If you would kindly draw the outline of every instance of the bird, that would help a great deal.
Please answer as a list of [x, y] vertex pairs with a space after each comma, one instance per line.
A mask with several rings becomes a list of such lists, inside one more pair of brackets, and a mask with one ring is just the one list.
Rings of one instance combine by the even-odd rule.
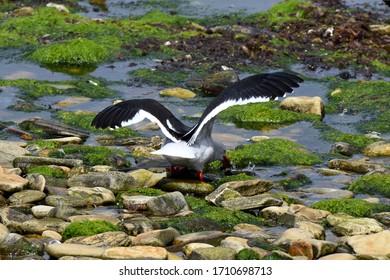
[[183, 173], [183, 170], [195, 172], [201, 181], [203, 177], [203, 169], [206, 164], [220, 159], [225, 169], [230, 165], [230, 161], [226, 156], [225, 146], [220, 142], [212, 138], [212, 130], [215, 118], [219, 113], [232, 106], [239, 105], [244, 105], [249, 103], [266, 102], [284, 97], [288, 93], [293, 92], [293, 88], [297, 88], [303, 79], [292, 73], [282, 71], [278, 72], [255, 74], [239, 80], [227, 87], [210, 102], [196, 124], [192, 126], [188, 126], [172, 114], [172, 112], [159, 102], [153, 99], [132, 99], [123, 101], [107, 107], [97, 114], [92, 121], [91, 126], [98, 128], [109, 128], [113, 129], [132, 125], [146, 119], [156, 123], [166, 138], [165, 143], [158, 149], [151, 154], [162, 155], [170, 164], [167, 169], [171, 175]]

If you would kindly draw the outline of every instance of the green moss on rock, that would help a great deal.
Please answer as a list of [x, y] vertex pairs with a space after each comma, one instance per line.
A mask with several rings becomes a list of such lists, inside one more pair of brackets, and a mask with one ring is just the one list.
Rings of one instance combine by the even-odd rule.
[[94, 65], [99, 63], [103, 61], [109, 57], [110, 53], [103, 46], [96, 43], [90, 40], [82, 38], [78, 38], [61, 43], [56, 43], [39, 49], [34, 52], [31, 56], [32, 59], [36, 61], [44, 64], [55, 65], [66, 65], [71, 66], [75, 65], [79, 66], [86, 65]]
[[57, 168], [49, 166], [35, 166], [37, 167], [33, 167], [28, 170], [28, 174], [40, 174], [46, 177], [62, 178], [66, 178], [66, 175], [64, 171], [57, 167]]
[[319, 201], [310, 206], [315, 209], [325, 210], [330, 212], [334, 214], [339, 213], [343, 213], [354, 216], [359, 217], [367, 217], [375, 213], [381, 212], [385, 212], [390, 211], [390, 206], [382, 204], [376, 203], [371, 203], [361, 199], [355, 198], [346, 199], [331, 199]]
[[[85, 145], [81, 146], [77, 145], [69, 145], [67, 146], [62, 146], [62, 152], [54, 151], [49, 154], [50, 157], [62, 158], [65, 157], [78, 158], [82, 160], [87, 165], [93, 166], [96, 165], [105, 165], [116, 166], [117, 164], [115, 158], [118, 156], [125, 158], [126, 155], [125, 152], [119, 150], [101, 146], [91, 146]], [[128, 166], [131, 164], [127, 162], [120, 164], [122, 165]]]
[[385, 197], [390, 198], [390, 175], [386, 174], [375, 174], [371, 175], [366, 175], [361, 177], [352, 183], [348, 188], [351, 191], [359, 193], [363, 193], [373, 195], [380, 195]]
[[245, 181], [257, 179], [255, 177], [248, 175], [244, 173], [239, 173], [239, 174], [227, 176], [225, 176], [220, 179], [213, 181], [212, 184], [215, 187], [217, 187], [225, 183], [235, 181]]
[[322, 161], [321, 157], [309, 151], [302, 146], [290, 140], [277, 138], [267, 139], [259, 142], [238, 147], [235, 150], [227, 151], [227, 155], [236, 166], [240, 168], [247, 166], [251, 162], [252, 164], [269, 166], [274, 165], [313, 165], [321, 163]]
[[64, 241], [65, 240], [75, 237], [84, 236], [90, 236], [95, 235], [101, 233], [112, 231], [119, 231], [123, 230], [120, 227], [106, 221], [78, 221], [72, 223], [65, 228], [62, 235]]
[[238, 260], [258, 260], [261, 258], [259, 258], [258, 254], [251, 249], [249, 248], [244, 248], [237, 253], [236, 258]]

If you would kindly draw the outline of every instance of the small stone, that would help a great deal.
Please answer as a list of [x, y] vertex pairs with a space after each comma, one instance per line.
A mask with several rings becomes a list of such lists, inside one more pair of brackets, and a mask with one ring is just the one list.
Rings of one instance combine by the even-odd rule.
[[305, 114], [312, 114], [317, 115], [323, 118], [325, 114], [324, 111], [324, 105], [322, 100], [321, 97], [315, 96], [316, 97], [300, 96], [297, 96], [293, 97], [288, 97], [284, 99], [283, 100], [278, 107], [284, 110], [288, 110]]
[[47, 217], [59, 218], [65, 221], [70, 221], [70, 217], [76, 215], [82, 214], [82, 212], [81, 211], [77, 209], [64, 204], [60, 204], [59, 206], [53, 207], [47, 215]]
[[227, 236], [228, 235], [220, 231], [201, 231], [203, 232], [198, 232], [186, 234], [177, 237], [173, 240], [173, 244], [181, 244], [198, 243], [198, 242], [210, 244], [212, 245], [219, 244], [221, 240]]
[[283, 204], [283, 200], [271, 194], [265, 193], [264, 194], [254, 195], [256, 196], [234, 198], [230, 200], [226, 200], [221, 203], [222, 206], [230, 210], [244, 210], [260, 208], [264, 208], [270, 206], [279, 206]]
[[184, 246], [183, 247], [183, 252], [187, 258], [191, 255], [192, 251], [199, 248], [210, 248], [215, 247], [211, 245], [206, 243], [191, 243]]
[[34, 217], [39, 219], [42, 218], [47, 217], [49, 213], [54, 208], [53, 206], [43, 205], [36, 205], [31, 208], [31, 211]]
[[314, 239], [314, 234], [310, 232], [303, 229], [297, 228], [290, 228], [283, 232], [272, 244], [278, 246], [285, 248], [288, 248], [293, 241], [303, 239]]
[[13, 194], [9, 197], [9, 201], [13, 204], [25, 204], [38, 202], [42, 200], [46, 197], [46, 194], [44, 192], [33, 190], [23, 190]]
[[177, 214], [177, 213], [190, 210], [186, 200], [181, 192], [175, 191], [176, 192], [169, 193], [155, 197], [154, 197], [147, 202], [148, 210], [152, 215], [161, 216], [167, 216]]
[[346, 171], [350, 171], [361, 174], [365, 174], [372, 171], [383, 171], [384, 169], [381, 165], [370, 163], [365, 159], [357, 160], [331, 159], [328, 163], [328, 167], [332, 169], [338, 169]]
[[23, 178], [18, 175], [14, 174], [1, 174], [0, 179], [0, 191], [9, 192], [13, 193], [14, 192], [18, 192], [25, 188], [28, 184], [29, 182], [27, 179]]
[[105, 248], [98, 247], [96, 246], [76, 244], [66, 243], [62, 243], [64, 244], [49, 244], [46, 249], [46, 252], [51, 256], [55, 258], [60, 258], [64, 256], [72, 256], [89, 257], [100, 258], [105, 250]]
[[164, 191], [178, 191], [182, 193], [191, 193], [201, 195], [203, 195], [211, 193], [214, 189], [214, 187], [206, 182], [194, 180], [188, 180], [174, 179], [168, 178], [170, 179], [165, 179], [161, 181], [160, 182], [160, 189]]
[[46, 184], [46, 180], [44, 176], [40, 174], [28, 174], [26, 177], [26, 178], [29, 182], [29, 189], [43, 192], [45, 188]]
[[196, 97], [196, 94], [189, 90], [181, 88], [169, 88], [171, 89], [167, 89], [160, 91], [160, 95], [165, 96], [174, 97], [182, 99], [190, 99]]
[[66, 240], [65, 243], [77, 244], [90, 245], [100, 247], [128, 246], [132, 244], [132, 240], [129, 235], [121, 231], [115, 231], [113, 232], [106, 232], [90, 236], [86, 236], [74, 237]]
[[332, 145], [330, 153], [337, 153], [350, 157], [352, 156], [355, 150], [355, 149], [351, 144], [343, 142], [337, 142]]
[[62, 240], [62, 237], [58, 232], [50, 230], [46, 230], [42, 232], [42, 237], [47, 238], [49, 238], [60, 241]]
[[96, 205], [100, 205], [114, 203], [116, 202], [116, 199], [114, 193], [110, 190], [103, 187], [87, 188], [89, 187], [73, 187], [69, 188], [67, 193], [69, 196], [73, 196], [81, 198], [87, 201], [88, 203]]
[[160, 246], [164, 247], [168, 245], [173, 241], [175, 237], [179, 236], [179, 233], [174, 228], [170, 227], [166, 229], [155, 230], [143, 233], [140, 234], [135, 237], [132, 243], [133, 246], [142, 245], [156, 246]]
[[156, 185], [164, 178], [166, 178], [166, 172], [162, 173], [156, 173], [143, 169], [138, 169], [136, 170], [128, 173], [134, 178], [134, 186], [139, 188], [152, 187]]
[[377, 142], [375, 142], [367, 146], [364, 150], [364, 154], [367, 156], [375, 156], [373, 157], [382, 156], [390, 156], [390, 144], [389, 142], [379, 141]]
[[57, 218], [44, 218], [40, 219], [34, 219], [28, 220], [22, 223], [21, 226], [22, 231], [25, 233], [41, 234], [46, 230], [52, 230], [61, 233], [64, 231], [65, 227], [69, 225], [69, 223]]
[[161, 247], [145, 246], [133, 246], [131, 247], [113, 247], [105, 249], [102, 255], [102, 259], [133, 260], [165, 260], [168, 254], [167, 250]]
[[230, 236], [222, 240], [220, 245], [223, 247], [231, 248], [232, 249], [237, 253], [243, 249], [245, 248], [249, 248], [249, 246], [247, 240], [248, 239], [237, 237]]
[[233, 249], [224, 247], [214, 247], [210, 248], [198, 248], [193, 250], [188, 258], [190, 260], [234, 260], [236, 255], [236, 253]]
[[377, 255], [388, 256], [390, 253], [390, 230], [385, 230], [378, 233], [366, 235], [358, 235], [346, 238], [346, 242], [353, 250], [356, 254], [367, 255]]

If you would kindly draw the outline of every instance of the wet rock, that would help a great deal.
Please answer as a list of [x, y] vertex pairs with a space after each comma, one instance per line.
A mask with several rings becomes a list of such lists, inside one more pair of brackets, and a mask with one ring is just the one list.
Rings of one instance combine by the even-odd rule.
[[389, 142], [379, 141], [380, 142], [375, 142], [369, 145], [365, 148], [364, 153], [367, 156], [390, 156], [390, 144]]
[[260, 136], [253, 136], [249, 139], [253, 142], [258, 142], [269, 139], [271, 138], [268, 136], [264, 136], [258, 135]]
[[58, 205], [60, 206], [53, 207], [47, 215], [47, 217], [57, 218], [61, 219], [65, 221], [70, 221], [70, 217], [81, 214], [83, 213], [79, 210], [75, 208], [62, 204]]
[[294, 97], [287, 97], [280, 103], [279, 108], [283, 109], [284, 110], [288, 110], [305, 114], [312, 114], [320, 116], [322, 119], [324, 116], [324, 106], [323, 102], [321, 98], [317, 96], [313, 97], [303, 96], [298, 96]]
[[71, 196], [79, 197], [87, 201], [88, 203], [96, 205], [100, 205], [114, 203], [116, 202], [116, 199], [114, 193], [108, 189], [101, 187], [90, 188], [86, 187], [71, 187], [73, 188], [69, 188], [67, 193], [70, 197]]
[[332, 145], [330, 153], [336, 153], [344, 155], [350, 157], [352, 156], [355, 150], [355, 149], [351, 144], [343, 142], [337, 142]]
[[64, 231], [65, 227], [69, 225], [69, 223], [57, 218], [43, 218], [41, 219], [31, 219], [22, 223], [21, 226], [22, 231], [25, 233], [41, 234], [46, 230], [52, 230], [61, 233]]
[[147, 245], [152, 246], [160, 246], [164, 247], [170, 244], [174, 239], [176, 237], [180, 235], [174, 228], [170, 227], [166, 229], [163, 229], [150, 231], [143, 233], [140, 234], [135, 237], [132, 243], [133, 246], [141, 245], [143, 246]]
[[325, 238], [325, 231], [323, 227], [321, 225], [307, 221], [301, 221], [296, 223], [295, 222], [294, 228], [297, 228], [302, 229], [309, 232], [313, 234], [314, 238], [320, 240], [324, 240]]
[[63, 5], [62, 4], [50, 3], [45, 4], [47, 5], [45, 6], [54, 8], [63, 13], [69, 14], [69, 10]]
[[40, 174], [28, 174], [26, 177], [29, 183], [28, 185], [29, 189], [43, 192], [45, 188], [46, 184], [46, 180], [44, 176]]
[[47, 195], [43, 192], [35, 190], [23, 190], [13, 194], [8, 198], [11, 203], [16, 205], [23, 204], [35, 203], [40, 201], [44, 199]]
[[95, 246], [78, 244], [64, 243], [62, 244], [49, 244], [46, 249], [46, 252], [52, 257], [56, 258], [60, 258], [64, 256], [74, 256], [87, 257], [100, 258], [105, 250], [105, 248]]
[[212, 203], [217, 206], [221, 206], [223, 201], [232, 199], [240, 197], [242, 197], [240, 193], [227, 187], [225, 188], [220, 188], [219, 186], [219, 188], [207, 196], [206, 195], [205, 200]]
[[245, 197], [241, 197], [223, 201], [221, 204], [224, 207], [231, 210], [246, 210], [251, 209], [264, 208], [270, 206], [279, 206], [283, 204], [283, 200], [273, 195], [266, 193], [262, 194], [256, 195], [255, 196]]
[[77, 215], [69, 217], [70, 222], [87, 221], [105, 221], [115, 225], [118, 225], [120, 222], [118, 218], [114, 216], [110, 215], [90, 215], [84, 214], [86, 215]]
[[359, 235], [348, 237], [344, 241], [350, 246], [356, 254], [367, 255], [377, 255], [388, 256], [390, 253], [390, 230], [386, 230], [381, 232], [373, 234], [365, 235]]
[[267, 180], [255, 179], [256, 180], [238, 181], [227, 182], [219, 186], [216, 191], [220, 189], [228, 188], [236, 191], [242, 195], [243, 196], [253, 196], [255, 195], [264, 193], [268, 191], [273, 188], [273, 184], [272, 182]]
[[62, 107], [66, 107], [73, 106], [77, 104], [81, 104], [83, 103], [90, 102], [91, 100], [91, 98], [82, 96], [71, 96], [59, 101], [55, 104], [55, 106]]
[[21, 177], [21, 176], [14, 174], [10, 174], [0, 173], [0, 191], [8, 192], [12, 193], [20, 191], [26, 187], [28, 187], [27, 186], [29, 182], [27, 179]]
[[230, 85], [238, 81], [238, 77], [235, 71], [229, 70], [217, 72], [208, 76], [194, 79], [187, 81], [186, 85], [191, 88], [194, 88], [201, 91], [217, 95], [223, 90]]
[[380, 232], [384, 230], [384, 226], [376, 220], [371, 218], [358, 218], [344, 214], [337, 214], [333, 215], [328, 215], [327, 220], [332, 227], [332, 231], [337, 234], [341, 236], [349, 236], [376, 233]]
[[69, 136], [71, 137], [63, 137], [59, 138], [45, 139], [42, 141], [48, 142], [52, 142], [57, 143], [61, 145], [76, 144], [82, 144], [84, 140], [79, 137], [73, 136]]
[[159, 180], [160, 181], [167, 176], [165, 172], [163, 173], [156, 173], [143, 169], [138, 169], [136, 170], [128, 173], [134, 178], [134, 186], [139, 188], [148, 187], [152, 187], [158, 184]]
[[127, 190], [134, 187], [134, 179], [131, 174], [115, 171], [110, 171], [108, 172], [93, 172], [72, 177], [68, 179], [67, 183], [69, 187], [86, 187], [90, 188], [99, 187], [105, 188], [110, 190], [114, 193], [118, 193], [118, 192]]
[[293, 241], [298, 240], [302, 240], [302, 239], [306, 240], [311, 239], [315, 239], [315, 238], [314, 234], [306, 230], [299, 228], [291, 228], [284, 231], [273, 243], [272, 241], [272, 245], [278, 246], [284, 248], [289, 248], [290, 245]]
[[280, 222], [288, 226], [291, 226], [300, 221], [309, 221], [315, 223], [322, 223], [330, 213], [330, 212], [327, 211], [314, 209], [303, 205], [295, 204], [291, 204], [288, 209], [286, 213], [282, 215], [279, 219], [279, 223]]
[[44, 230], [46, 231], [42, 232], [42, 237], [45, 238], [49, 238], [55, 240], [61, 241], [62, 239], [62, 235], [57, 232], [50, 230]]
[[23, 173], [28, 173], [28, 169], [32, 168], [33, 167], [45, 165], [45, 166], [50, 165], [65, 166], [71, 168], [75, 167], [82, 166], [83, 163], [82, 160], [72, 159], [66, 159], [50, 158], [46, 157], [28, 156], [21, 156], [23, 157], [18, 157], [14, 159], [13, 163], [14, 167], [19, 168], [21, 169]]
[[131, 211], [144, 211], [148, 210], [147, 202], [152, 198], [151, 196], [147, 196], [135, 195], [131, 196], [124, 194], [122, 194], [121, 197], [123, 198], [123, 202], [122, 203], [125, 209], [127, 209]]
[[190, 243], [204, 243], [212, 245], [216, 245], [220, 244], [221, 240], [227, 237], [228, 236], [227, 234], [220, 231], [200, 231], [202, 232], [198, 232], [186, 234], [176, 237], [173, 241], [174, 246], [175, 245], [181, 245], [183, 246]]
[[188, 258], [190, 260], [234, 260], [236, 255], [236, 253], [233, 249], [224, 247], [214, 247], [210, 248], [198, 248], [193, 250]]
[[352, 198], [354, 197], [354, 193], [352, 191], [346, 190], [337, 189], [333, 188], [329, 188], [313, 187], [314, 188], [309, 188], [301, 189], [300, 191], [308, 194], [308, 198], [315, 200], [331, 199], [338, 198]]
[[377, 164], [375, 164], [367, 162], [367, 159], [355, 160], [333, 159], [328, 162], [328, 167], [332, 169], [338, 169], [346, 171], [351, 171], [356, 173], [365, 174], [372, 171], [383, 171], [384, 169], [383, 167]]
[[47, 217], [49, 213], [54, 208], [53, 206], [43, 205], [36, 205], [31, 208], [31, 211], [34, 217], [39, 219], [42, 218]]
[[173, 179], [169, 178], [161, 181], [160, 181], [159, 185], [161, 190], [166, 191], [178, 191], [184, 193], [191, 193], [201, 195], [207, 194], [211, 193], [214, 189], [213, 186], [205, 182], [194, 180], [189, 180]]
[[71, 196], [51, 195], [49, 196], [47, 196], [45, 200], [45, 203], [50, 206], [58, 206], [63, 205], [77, 208], [86, 207], [88, 203], [87, 202], [86, 200], [76, 197]]
[[283, 217], [286, 214], [289, 208], [288, 206], [269, 206], [271, 207], [267, 207], [261, 210], [259, 214], [262, 218], [264, 218], [268, 220], [272, 220], [278, 222], [282, 216]]
[[78, 244], [87, 245], [91, 245], [99, 247], [105, 247], [124, 246], [128, 246], [130, 245], [132, 241], [130, 237], [130, 236], [123, 232], [119, 231], [115, 232], [106, 232], [90, 236], [73, 237], [65, 241], [64, 243]]
[[215, 247], [211, 245], [206, 243], [191, 243], [189, 244], [188, 244], [183, 247], [183, 251], [184, 255], [188, 258], [195, 249], [202, 248], [210, 248]]
[[160, 91], [160, 95], [162, 96], [177, 97], [175, 98], [186, 99], [190, 99], [196, 97], [196, 94], [193, 92], [189, 90], [176, 87], [178, 88], [173, 88], [167, 89]]
[[9, 207], [5, 207], [0, 209], [0, 220], [4, 226], [5, 225], [11, 232], [22, 232], [22, 231], [21, 227], [24, 222], [30, 220], [30, 217], [23, 213]]
[[0, 225], [0, 245], [2, 244], [5, 239], [6, 239], [10, 232], [8, 228], [4, 225], [1, 222]]
[[167, 216], [176, 214], [181, 212], [190, 210], [188, 205], [182, 193], [181, 192], [175, 191], [176, 192], [169, 193], [155, 197], [154, 197], [147, 202], [148, 210], [152, 215], [161, 216]]
[[319, 258], [318, 260], [357, 260], [357, 257], [351, 254], [347, 253], [336, 253], [328, 255]]
[[223, 247], [231, 248], [232, 249], [237, 253], [241, 251], [241, 250], [245, 248], [249, 248], [249, 246], [247, 240], [248, 239], [238, 237], [230, 236], [222, 240], [220, 245]]
[[316, 171], [325, 176], [330, 176], [345, 175], [349, 173], [340, 170], [324, 168], [318, 168]]
[[152, 221], [146, 217], [140, 216], [138, 217], [129, 218], [121, 217], [121, 225], [126, 231], [129, 235], [131, 235], [135, 236], [142, 233], [152, 231], [161, 227], [158, 223]]
[[2, 254], [11, 256], [14, 258], [24, 257], [29, 256], [35, 255], [38, 251], [36, 247], [26, 238], [16, 233], [9, 233], [0, 245], [0, 250]]
[[20, 127], [27, 130], [31, 130], [31, 129], [43, 131], [45, 135], [51, 136], [74, 137], [78, 137], [82, 139], [86, 139], [89, 135], [89, 133], [80, 129], [78, 129], [62, 123], [50, 120], [47, 120], [37, 117], [24, 121], [19, 124]]
[[132, 260], [130, 259], [137, 260], [165, 260], [168, 254], [167, 250], [161, 247], [145, 246], [134, 246], [130, 247], [113, 247], [105, 249], [102, 255], [102, 259], [115, 259], [122, 260], [120, 259]]
[[377, 220], [381, 223], [387, 226], [390, 226], [390, 212], [382, 212], [380, 213], [375, 213], [371, 215], [371, 217]]
[[16, 142], [6, 141], [0, 140], [0, 166], [2, 166], [6, 168], [11, 168], [13, 167], [12, 163], [15, 158], [26, 155], [30, 154], [30, 152], [26, 149], [22, 147], [26, 144], [23, 142]]
[[326, 255], [331, 254], [337, 249], [338, 245], [335, 243], [327, 241], [312, 239], [303, 239], [299, 240], [294, 240], [290, 245], [288, 251], [289, 255], [294, 256], [304, 256], [310, 260], [319, 258]]

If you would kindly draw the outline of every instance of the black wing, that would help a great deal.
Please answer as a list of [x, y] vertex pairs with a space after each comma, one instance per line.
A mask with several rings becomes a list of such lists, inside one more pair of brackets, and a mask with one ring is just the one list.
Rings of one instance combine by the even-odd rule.
[[140, 122], [146, 118], [151, 121], [156, 122], [166, 137], [175, 142], [181, 141], [180, 139], [190, 128], [177, 119], [167, 108], [157, 101], [152, 99], [135, 99], [121, 102], [110, 106], [101, 111], [92, 121], [92, 126], [99, 128], [108, 128], [106, 127], [114, 128], [131, 125]]

